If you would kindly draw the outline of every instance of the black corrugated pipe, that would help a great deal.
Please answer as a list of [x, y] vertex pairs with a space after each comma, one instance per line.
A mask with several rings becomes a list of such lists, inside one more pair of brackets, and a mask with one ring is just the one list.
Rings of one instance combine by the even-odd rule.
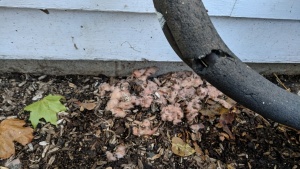
[[296, 129], [300, 129], [300, 97], [296, 95], [283, 90], [260, 75], [245, 64], [228, 48], [218, 34], [213, 25], [201, 0], [153, 0], [164, 32], [170, 44], [179, 57], [198, 74], [225, 94], [246, 107], [260, 114], [264, 117], [291, 127]]

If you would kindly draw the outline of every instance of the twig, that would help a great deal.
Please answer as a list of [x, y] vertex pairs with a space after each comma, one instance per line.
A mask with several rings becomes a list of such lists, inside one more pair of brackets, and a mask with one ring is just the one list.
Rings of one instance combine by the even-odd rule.
[[280, 80], [276, 73], [273, 73], [273, 74], [276, 78], [276, 80], [283, 88], [289, 92], [291, 91], [291, 89], [286, 87], [284, 83]]

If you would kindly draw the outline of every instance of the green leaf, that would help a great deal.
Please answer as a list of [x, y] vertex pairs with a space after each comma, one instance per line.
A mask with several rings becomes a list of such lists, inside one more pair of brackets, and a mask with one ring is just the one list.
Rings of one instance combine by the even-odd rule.
[[24, 108], [25, 111], [31, 111], [30, 116], [29, 120], [30, 120], [34, 128], [36, 128], [37, 124], [38, 124], [40, 119], [43, 118], [44, 118], [46, 122], [50, 122], [51, 124], [56, 125], [57, 119], [57, 113], [61, 111], [65, 111], [67, 109], [66, 108], [60, 101], [60, 100], [65, 97], [58, 95], [52, 95], [50, 94], [42, 99], [29, 105]]

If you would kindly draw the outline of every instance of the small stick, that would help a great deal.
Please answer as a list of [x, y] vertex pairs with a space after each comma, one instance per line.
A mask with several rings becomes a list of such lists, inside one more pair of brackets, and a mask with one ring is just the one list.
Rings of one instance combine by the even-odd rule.
[[274, 73], [272, 74], [276, 77], [276, 81], [284, 88], [285, 88], [285, 90], [289, 91], [290, 93], [291, 89], [286, 87], [284, 83], [280, 80], [276, 73]]

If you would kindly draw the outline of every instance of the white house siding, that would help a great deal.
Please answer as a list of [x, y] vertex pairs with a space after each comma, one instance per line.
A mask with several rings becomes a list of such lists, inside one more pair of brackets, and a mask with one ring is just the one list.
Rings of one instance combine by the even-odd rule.
[[[0, 0], [0, 59], [36, 59], [59, 60], [104, 60], [139, 61], [147, 60], [154, 61], [180, 61], [165, 39], [158, 22], [151, 0], [59, 0]], [[215, 26], [221, 36], [230, 48], [245, 62], [266, 63], [300, 63], [300, 0], [255, 0], [251, 1], [241, 0], [205, 0], [204, 2]], [[40, 9], [48, 9], [49, 15], [41, 11]]]

